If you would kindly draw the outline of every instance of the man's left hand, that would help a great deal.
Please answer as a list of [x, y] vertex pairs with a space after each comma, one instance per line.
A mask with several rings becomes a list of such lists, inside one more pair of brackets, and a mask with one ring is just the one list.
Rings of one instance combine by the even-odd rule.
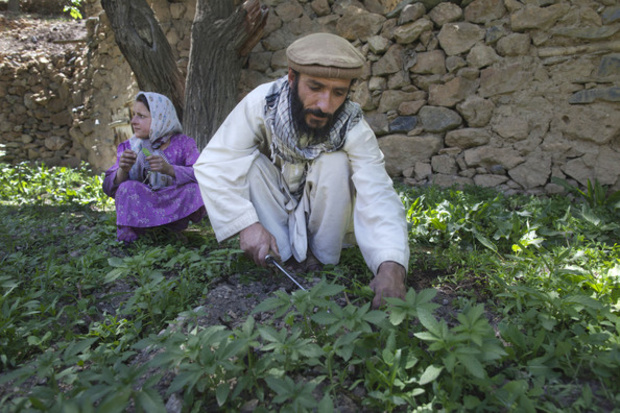
[[372, 302], [372, 307], [376, 309], [380, 307], [384, 302], [384, 298], [389, 297], [396, 297], [404, 299], [406, 290], [405, 283], [406, 271], [404, 267], [396, 262], [386, 261], [381, 264], [376, 275], [370, 284], [370, 288], [375, 292], [375, 296]]

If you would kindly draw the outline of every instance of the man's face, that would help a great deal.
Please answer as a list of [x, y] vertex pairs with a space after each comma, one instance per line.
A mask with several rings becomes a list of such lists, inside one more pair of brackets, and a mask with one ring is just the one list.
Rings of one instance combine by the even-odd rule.
[[320, 135], [325, 132], [329, 132], [334, 117], [345, 101], [349, 92], [351, 81], [348, 79], [316, 77], [300, 73], [296, 76], [294, 72], [289, 69], [289, 81], [293, 94], [293, 112], [299, 123], [303, 121], [301, 125], [306, 129]]

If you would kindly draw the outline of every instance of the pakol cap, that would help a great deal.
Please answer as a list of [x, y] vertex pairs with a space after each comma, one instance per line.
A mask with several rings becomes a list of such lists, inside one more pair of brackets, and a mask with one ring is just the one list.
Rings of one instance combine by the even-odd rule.
[[344, 38], [330, 33], [313, 33], [297, 40], [288, 47], [286, 51], [289, 67], [298, 72], [316, 77], [354, 79], [362, 74], [365, 60], [362, 54]]

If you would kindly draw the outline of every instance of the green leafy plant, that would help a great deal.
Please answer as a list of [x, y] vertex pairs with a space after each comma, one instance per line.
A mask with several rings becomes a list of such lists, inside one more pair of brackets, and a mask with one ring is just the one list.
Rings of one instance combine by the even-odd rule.
[[97, 177], [84, 166], [76, 169], [0, 164], [0, 264], [0, 411], [164, 411], [169, 398], [178, 397], [187, 411], [337, 411], [342, 405], [369, 411], [612, 411], [620, 402], [620, 387], [616, 378], [620, 365], [620, 233], [613, 199], [594, 183], [576, 207], [565, 197], [506, 196], [487, 189], [400, 188], [410, 223], [411, 262], [405, 299], [387, 298], [387, 307], [371, 309], [370, 273], [358, 249], [345, 249], [340, 264], [327, 267], [319, 279], [307, 280], [308, 290], [289, 293], [276, 287], [269, 297], [225, 326], [206, 322], [210, 310], [204, 301], [212, 287], [228, 283], [241, 287], [254, 282], [270, 286], [266, 273], [243, 257], [235, 239], [219, 245], [207, 222], [193, 227], [186, 245], [157, 234], [126, 247], [115, 241], [116, 217]]
[[615, 208], [620, 208], [620, 191], [611, 192], [607, 189], [596, 179], [593, 184], [589, 178], [585, 189], [585, 191], [576, 186], [572, 185], [565, 180], [557, 177], [552, 177], [552, 182], [565, 188], [568, 192], [579, 196], [592, 208], [604, 206]]
[[69, 13], [73, 19], [82, 19], [83, 17], [80, 11], [80, 7], [82, 6], [82, 0], [69, 0], [69, 4], [64, 6], [63, 11]]

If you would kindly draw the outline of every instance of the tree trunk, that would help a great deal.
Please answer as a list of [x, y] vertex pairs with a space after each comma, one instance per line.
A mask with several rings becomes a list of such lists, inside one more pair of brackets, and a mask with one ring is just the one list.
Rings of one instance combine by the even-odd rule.
[[196, 13], [192, 28], [192, 36], [188, 74], [186, 84], [185, 114], [183, 120], [185, 134], [194, 137], [199, 148], [204, 148], [219, 126], [237, 103], [237, 87], [245, 57], [259, 41], [267, 18], [268, 10], [261, 7], [259, 0], [248, 0], [236, 9], [232, 1], [214, 0], [197, 0]]
[[128, 62], [136, 78], [140, 90], [164, 94], [170, 98], [176, 109], [179, 119], [183, 119], [185, 86], [182, 74], [178, 68], [172, 49], [156, 19], [152, 10], [144, 0], [101, 0], [101, 4], [108, 17], [118, 45], [121, 51]]
[[20, 13], [21, 9], [20, 8], [20, 0], [8, 0], [7, 11], [10, 13]]

